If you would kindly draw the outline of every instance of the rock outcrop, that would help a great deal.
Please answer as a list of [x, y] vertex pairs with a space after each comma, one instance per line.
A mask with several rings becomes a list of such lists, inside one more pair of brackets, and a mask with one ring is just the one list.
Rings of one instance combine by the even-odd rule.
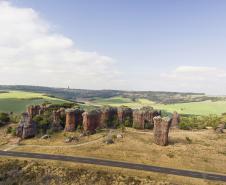
[[85, 112], [82, 114], [83, 118], [83, 127], [84, 131], [91, 131], [91, 132], [95, 131], [96, 128], [100, 127], [101, 113], [101, 111], [99, 110], [94, 110]]
[[119, 124], [125, 124], [127, 126], [132, 126], [133, 118], [133, 113], [132, 109], [124, 106], [122, 106], [117, 109], [118, 119]]
[[32, 122], [32, 118], [30, 114], [26, 112], [27, 113], [23, 113], [19, 125], [16, 130], [16, 135], [19, 137], [24, 138], [22, 139], [30, 138], [35, 136], [37, 131], [36, 128], [36, 124], [33, 120]]
[[60, 120], [61, 116], [61, 112], [59, 110], [57, 111], [54, 110], [52, 114], [53, 118], [53, 123], [52, 121], [51, 129], [54, 131], [59, 131], [63, 129], [61, 125], [61, 118]]
[[74, 124], [76, 124], [75, 117], [75, 109], [66, 109], [66, 120], [65, 129], [63, 130], [70, 132], [75, 130], [76, 129], [76, 125]]
[[171, 127], [174, 128], [178, 128], [180, 121], [180, 115], [176, 112], [174, 112], [172, 116]]
[[103, 109], [101, 111], [100, 127], [101, 128], [109, 128], [114, 127], [114, 125], [118, 122], [117, 113], [117, 108], [111, 107], [103, 107]]
[[83, 123], [83, 118], [82, 113], [83, 115], [84, 111], [80, 109], [75, 109], [75, 125], [76, 129], [78, 126], [82, 127]]
[[162, 118], [159, 116], [155, 117], [154, 118], [154, 142], [158, 145], [164, 146], [168, 145], [168, 136], [170, 124], [171, 120], [168, 118]]
[[154, 122], [153, 118], [157, 116], [160, 116], [160, 112], [156, 110], [155, 110], [151, 107], [144, 107], [139, 110], [134, 110], [133, 113], [133, 127], [137, 129], [153, 128], [154, 124]]
[[32, 118], [37, 115], [39, 115], [41, 110], [41, 106], [39, 105], [32, 105], [28, 107], [27, 106], [27, 111], [28, 113], [31, 117]]

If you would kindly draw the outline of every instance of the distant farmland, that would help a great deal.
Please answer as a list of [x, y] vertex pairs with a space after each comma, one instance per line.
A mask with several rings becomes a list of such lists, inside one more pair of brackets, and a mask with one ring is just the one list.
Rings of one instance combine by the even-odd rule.
[[184, 103], [170, 104], [162, 104], [153, 102], [147, 99], [138, 99], [134, 101], [128, 98], [124, 98], [119, 96], [115, 97], [109, 98], [96, 98], [96, 99], [89, 102], [87, 102], [87, 104], [96, 105], [104, 105], [119, 106], [123, 105], [128, 106], [132, 108], [138, 108], [144, 106], [152, 106], [152, 107], [170, 112], [176, 111], [182, 114], [206, 115], [211, 114], [218, 114], [218, 115], [226, 112], [226, 101], [210, 101], [212, 100], [197, 102]]
[[19, 91], [10, 91], [8, 92], [0, 92], [0, 112], [12, 112], [19, 113], [25, 111], [27, 106], [33, 104], [41, 104], [45, 102], [46, 101], [54, 103], [64, 103], [68, 101], [51, 97], [40, 93], [36, 93]]
[[[91, 95], [88, 100], [84, 100], [86, 104], [81, 104], [81, 107], [90, 108], [88, 107], [97, 106], [107, 105], [114, 106], [119, 106], [123, 105], [128, 106], [135, 109], [145, 106], [151, 106], [157, 109], [164, 110], [170, 112], [176, 111], [182, 114], [207, 115], [210, 114], [219, 114], [226, 113], [226, 101], [222, 98], [216, 97], [215, 101], [209, 100], [196, 102], [178, 103], [157, 103], [156, 101], [152, 101], [146, 98], [134, 98], [134, 96], [130, 96], [126, 97], [122, 96], [104, 97], [96, 97], [96, 92]], [[2, 90], [0, 93], [0, 112], [11, 112], [20, 113], [26, 110], [26, 106], [33, 104], [41, 104], [46, 101], [53, 103], [64, 103], [68, 101], [66, 100], [49, 96], [44, 93], [32, 92], [24, 91], [6, 90]], [[62, 91], [59, 97], [63, 98], [64, 92], [66, 95], [70, 94], [70, 90], [65, 90], [65, 92]], [[58, 93], [51, 93], [54, 91], [50, 89], [47, 94], [54, 95]], [[198, 97], [198, 95], [190, 95], [191, 101], [194, 97]], [[170, 93], [167, 97], [167, 92], [162, 98], [170, 97]], [[87, 91], [90, 93], [93, 91]]]

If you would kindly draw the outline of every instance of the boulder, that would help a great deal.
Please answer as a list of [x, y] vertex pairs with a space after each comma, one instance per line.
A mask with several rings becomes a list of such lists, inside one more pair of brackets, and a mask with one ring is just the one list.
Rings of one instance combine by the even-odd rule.
[[100, 127], [101, 113], [101, 111], [99, 110], [94, 110], [85, 112], [82, 114], [83, 118], [83, 127], [84, 131], [95, 131], [96, 128]]
[[117, 108], [112, 107], [108, 106], [110, 107], [103, 107], [101, 111], [100, 127], [101, 128], [115, 127], [114, 126], [117, 121], [118, 123], [117, 118]]
[[28, 113], [26, 112], [22, 114], [22, 117], [19, 123], [19, 125], [16, 130], [16, 134], [17, 136], [22, 138], [24, 139], [34, 137], [36, 134], [36, 124], [32, 119], [31, 115]]
[[75, 118], [75, 109], [66, 109], [66, 120], [65, 129], [63, 130], [70, 132], [75, 130], [76, 126], [75, 123], [76, 125]]
[[180, 121], [180, 115], [175, 111], [172, 116], [171, 127], [172, 128], [178, 128]]
[[138, 129], [153, 128], [154, 124], [154, 122], [153, 118], [160, 115], [160, 111], [159, 113], [156, 109], [155, 111], [152, 107], [144, 107], [139, 110], [134, 110], [133, 113], [133, 127]]
[[40, 138], [43, 139], [48, 139], [52, 137], [49, 135], [44, 135]]
[[78, 141], [80, 140], [76, 137], [74, 136], [70, 136], [65, 139], [65, 143], [69, 143], [74, 141]]
[[123, 135], [121, 134], [117, 134], [117, 138], [120, 139], [124, 138], [123, 137]]
[[171, 120], [168, 118], [162, 118], [159, 116], [155, 117], [154, 118], [154, 142], [158, 145], [164, 146], [168, 145], [168, 136], [170, 124]]
[[216, 133], [224, 133], [225, 124], [219, 124], [216, 129], [215, 128]]
[[122, 106], [117, 109], [118, 120], [119, 124], [125, 124], [125, 126], [132, 126], [133, 118], [133, 110], [131, 108], [124, 106]]

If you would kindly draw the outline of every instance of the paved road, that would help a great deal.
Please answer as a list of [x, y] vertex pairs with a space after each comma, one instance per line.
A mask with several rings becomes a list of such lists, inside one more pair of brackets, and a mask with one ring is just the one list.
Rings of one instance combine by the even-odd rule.
[[225, 181], [226, 183], [226, 175], [221, 175], [194, 171], [182, 170], [170, 168], [160, 167], [148, 165], [123, 162], [107, 160], [91, 158], [83, 157], [64, 156], [62, 155], [53, 155], [49, 154], [33, 153], [17, 152], [11, 151], [0, 151], [0, 156], [22, 157], [26, 158], [43, 159], [74, 162], [89, 164], [101, 165], [104, 166], [117, 167], [131, 169], [147, 171], [162, 173], [176, 175], [190, 177], [203, 179], [221, 181]]

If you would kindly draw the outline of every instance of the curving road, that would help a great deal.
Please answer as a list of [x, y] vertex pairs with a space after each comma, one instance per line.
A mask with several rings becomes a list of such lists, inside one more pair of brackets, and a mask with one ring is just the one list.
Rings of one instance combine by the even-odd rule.
[[17, 152], [11, 151], [0, 151], [0, 156], [21, 157], [25, 158], [42, 159], [54, 160], [63, 161], [74, 162], [79, 163], [92, 164], [106, 166], [124, 168], [138, 170], [148, 171], [162, 173], [176, 175], [189, 177], [196, 178], [211, 180], [220, 181], [225, 181], [226, 183], [226, 175], [224, 175], [209, 173], [193, 171], [176, 169], [170, 168], [161, 167], [148, 165], [131, 163], [125, 162], [113, 161], [109, 160], [99, 159], [84, 157], [62, 156], [64, 155], [53, 155], [49, 154], [33, 153]]

